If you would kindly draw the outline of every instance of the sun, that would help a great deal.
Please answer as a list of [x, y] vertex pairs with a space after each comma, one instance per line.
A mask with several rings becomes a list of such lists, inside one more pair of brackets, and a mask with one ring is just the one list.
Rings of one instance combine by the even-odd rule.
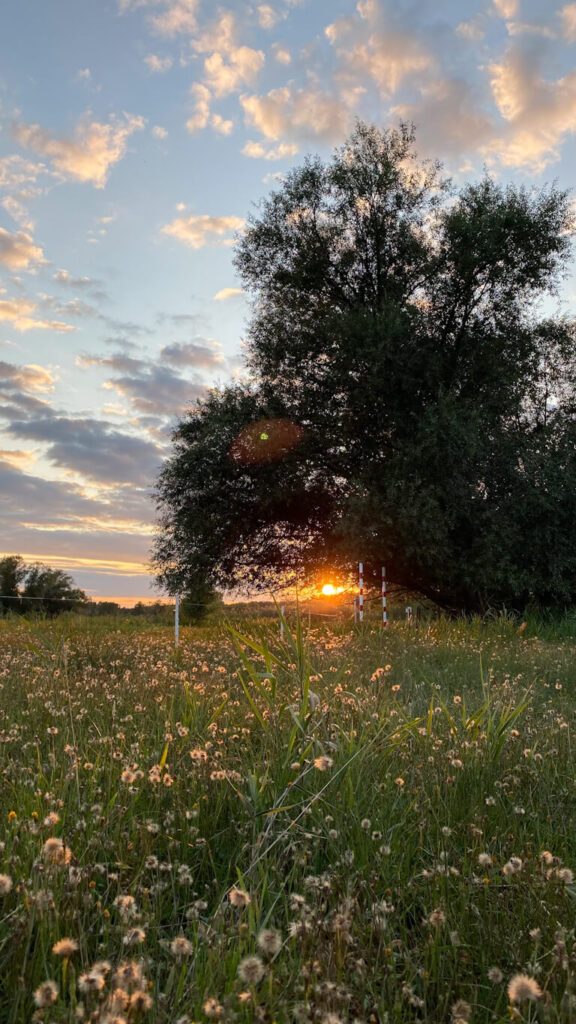
[[328, 583], [323, 586], [321, 591], [323, 595], [330, 596], [338, 594], [342, 592], [344, 588], [340, 587], [334, 587], [334, 584]]

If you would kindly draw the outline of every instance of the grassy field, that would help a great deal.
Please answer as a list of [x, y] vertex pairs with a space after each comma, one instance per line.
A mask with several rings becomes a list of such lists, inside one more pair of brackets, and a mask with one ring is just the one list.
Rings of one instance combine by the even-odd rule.
[[252, 621], [240, 634], [223, 627], [185, 629], [177, 652], [169, 629], [65, 618], [50, 623], [0, 622], [0, 1021], [186, 1024], [208, 1020], [376, 1024], [406, 1022], [576, 1021], [576, 778], [573, 746], [576, 682], [574, 621], [520, 625], [509, 619], [390, 626], [288, 628], [281, 642], [277, 623]]

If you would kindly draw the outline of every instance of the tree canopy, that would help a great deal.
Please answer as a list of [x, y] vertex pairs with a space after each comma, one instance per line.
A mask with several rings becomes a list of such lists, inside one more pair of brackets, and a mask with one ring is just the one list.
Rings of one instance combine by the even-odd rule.
[[75, 587], [72, 577], [60, 569], [54, 569], [39, 563], [27, 566], [19, 554], [0, 558], [0, 608], [5, 612], [44, 613], [54, 615], [89, 601], [85, 592]]
[[237, 245], [236, 265], [252, 304], [246, 380], [211, 391], [177, 424], [172, 451], [158, 481], [159, 528], [153, 557], [159, 581], [173, 591], [193, 585], [271, 587], [329, 570], [346, 576], [359, 558], [376, 572], [385, 563], [391, 581], [426, 594], [447, 607], [473, 610], [493, 605], [522, 606], [532, 599], [548, 605], [576, 599], [576, 549], [571, 538], [576, 515], [576, 359], [574, 323], [548, 310], [570, 257], [573, 222], [569, 195], [553, 186], [537, 190], [498, 183], [489, 176], [457, 188], [443, 177], [439, 164], [417, 161], [413, 128], [405, 125], [384, 132], [361, 123], [329, 162], [310, 157], [261, 203]]

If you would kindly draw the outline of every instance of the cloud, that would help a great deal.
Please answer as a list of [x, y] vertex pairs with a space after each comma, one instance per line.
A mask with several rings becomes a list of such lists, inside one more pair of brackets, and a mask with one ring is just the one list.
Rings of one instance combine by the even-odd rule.
[[165, 8], [162, 12], [151, 17], [150, 22], [153, 31], [162, 36], [172, 38], [181, 34], [193, 34], [197, 28], [196, 12], [198, 5], [198, 0], [168, 0], [165, 4]]
[[49, 321], [36, 319], [32, 316], [38, 305], [28, 299], [19, 298], [15, 299], [0, 300], [0, 322], [10, 322], [14, 328], [20, 332], [35, 329], [49, 329], [61, 332], [73, 331], [77, 329], [74, 326], [60, 321]]
[[0, 264], [12, 269], [27, 269], [30, 264], [38, 264], [46, 262], [41, 248], [36, 246], [31, 236], [25, 232], [21, 231], [14, 234], [0, 228]]
[[63, 287], [68, 288], [75, 291], [80, 290], [91, 293], [93, 297], [102, 300], [108, 298], [100, 280], [91, 278], [86, 276], [77, 276], [71, 275], [66, 269], [60, 269], [53, 274], [54, 281]]
[[418, 151], [436, 158], [440, 150], [445, 157], [460, 157], [492, 139], [494, 129], [492, 120], [481, 107], [470, 84], [462, 79], [452, 78], [438, 80], [420, 88], [421, 99], [419, 103], [398, 105], [392, 108], [392, 114], [400, 119], [414, 123], [417, 131]]
[[160, 140], [165, 140], [168, 136], [168, 131], [161, 126], [153, 126], [152, 131], [152, 136]]
[[194, 101], [194, 110], [192, 116], [187, 120], [186, 125], [187, 130], [191, 133], [204, 129], [208, 124], [210, 116], [210, 110], [211, 94], [209, 89], [201, 83], [193, 83], [190, 89], [190, 93]]
[[282, 18], [286, 16], [285, 13], [280, 13], [274, 9], [268, 4], [260, 4], [257, 9], [259, 23], [260, 27], [266, 30], [274, 28]]
[[49, 370], [39, 365], [33, 364], [22, 366], [0, 360], [0, 382], [7, 383], [11, 388], [15, 387], [27, 393], [42, 394], [54, 391], [55, 378]]
[[229, 50], [225, 59], [220, 52], [216, 52], [206, 59], [204, 63], [207, 84], [217, 97], [224, 97], [235, 91], [241, 86], [250, 84], [255, 78], [265, 63], [264, 53], [245, 46], [241, 46], [234, 49]]
[[210, 120], [210, 123], [214, 130], [219, 134], [226, 136], [230, 135], [234, 128], [234, 124], [232, 120], [225, 120], [220, 114], [213, 114]]
[[459, 23], [456, 28], [456, 33], [462, 38], [472, 41], [479, 41], [485, 38], [485, 32], [481, 27], [476, 20], [472, 20]]
[[405, 79], [419, 76], [432, 69], [434, 62], [433, 56], [425, 51], [418, 39], [405, 32], [389, 29], [380, 32], [375, 32], [364, 42], [358, 42], [350, 48], [338, 48], [337, 52], [343, 68], [357, 81], [367, 76], [371, 78], [383, 97], [389, 97], [396, 92]]
[[35, 451], [11, 449], [0, 450], [0, 465], [5, 462], [9, 466], [18, 469], [23, 469], [33, 464], [36, 460], [37, 456]]
[[173, 61], [172, 57], [168, 56], [162, 57], [152, 54], [150, 54], [143, 59], [148, 68], [152, 73], [161, 74], [166, 72], [172, 67]]
[[262, 143], [249, 140], [244, 146], [242, 150], [242, 154], [250, 158], [261, 158], [269, 161], [283, 159], [295, 155], [299, 148], [297, 144], [293, 143], [281, 143], [274, 147], [265, 147]]
[[345, 135], [350, 126], [349, 112], [343, 104], [330, 93], [324, 92], [317, 88], [306, 89], [286, 86], [272, 90], [264, 95], [241, 96], [240, 101], [245, 113], [247, 123], [256, 128], [267, 138], [277, 141], [283, 139], [318, 138], [328, 142], [339, 140]]
[[236, 298], [244, 294], [243, 289], [229, 287], [228, 288], [224, 288], [217, 292], [213, 297], [214, 300], [219, 301], [225, 301], [234, 298]]
[[205, 385], [199, 381], [193, 382], [174, 373], [169, 367], [158, 365], [151, 365], [143, 371], [132, 375], [116, 377], [106, 383], [106, 387], [129, 399], [134, 409], [140, 413], [172, 418], [186, 410], [192, 402], [205, 393]]
[[528, 167], [538, 172], [559, 158], [562, 139], [569, 133], [576, 131], [576, 70], [554, 81], [544, 78], [539, 68], [539, 54], [534, 45], [527, 51], [515, 46], [511, 48], [501, 63], [489, 65], [490, 79], [494, 100], [501, 115], [508, 124], [504, 130], [480, 150], [486, 155], [510, 167]]
[[224, 237], [235, 231], [241, 230], [244, 225], [245, 221], [237, 216], [223, 216], [197, 215], [184, 218], [178, 218], [162, 227], [162, 233], [173, 237], [194, 249], [199, 249], [209, 244], [223, 245], [227, 246], [232, 244], [233, 239]]
[[125, 115], [120, 118], [113, 118], [109, 124], [99, 123], [86, 115], [77, 126], [74, 139], [62, 139], [51, 136], [47, 131], [36, 124], [17, 123], [13, 125], [13, 135], [22, 146], [50, 159], [55, 170], [67, 179], [91, 183], [97, 188], [104, 188], [110, 168], [125, 155], [127, 140], [132, 133], [143, 128], [146, 122], [140, 117]]
[[567, 42], [576, 42], [576, 3], [571, 3], [566, 5], [561, 9], [560, 14], [562, 18], [563, 26], [563, 32]]
[[504, 19], [510, 19], [516, 17], [519, 12], [519, 0], [493, 0], [493, 5], [496, 13]]
[[[217, 343], [201, 340], [188, 343], [179, 343], [175, 342], [161, 349], [159, 358], [170, 363], [175, 366], [184, 367], [193, 367], [197, 369], [211, 369], [221, 367], [225, 362], [224, 358]], [[226, 289], [223, 291], [243, 294], [240, 289]], [[222, 294], [218, 293], [220, 297], [229, 297]]]
[[282, 65], [287, 66], [291, 63], [291, 55], [289, 51], [285, 47], [278, 44], [274, 44], [272, 48], [276, 60]]
[[[130, 401], [133, 408], [137, 413], [173, 419], [174, 415], [184, 412], [188, 405], [206, 391], [204, 383], [198, 379], [191, 380], [178, 375], [171, 368], [156, 361], [137, 359], [121, 355], [108, 357], [82, 356], [76, 361], [83, 366], [99, 366], [112, 369], [118, 374], [105, 382], [104, 387], [109, 390], [113, 390]], [[168, 345], [160, 352], [160, 358], [177, 366], [189, 366], [209, 368], [220, 365], [223, 361], [220, 353], [211, 346], [192, 343], [188, 345]]]
[[48, 172], [47, 165], [40, 163], [35, 163], [16, 154], [13, 154], [0, 159], [0, 188], [11, 190], [35, 183], [40, 176]]
[[0, 452], [0, 491], [3, 497], [3, 520], [2, 543], [5, 551], [20, 551], [27, 562], [42, 561], [53, 566], [68, 569], [81, 566], [116, 574], [127, 572], [144, 571], [151, 528], [152, 509], [147, 488], [118, 486], [115, 490], [107, 486], [106, 498], [86, 497], [80, 487], [69, 481], [52, 481], [22, 470], [29, 468], [33, 453], [7, 450]]
[[47, 445], [46, 458], [61, 469], [72, 471], [87, 479], [105, 484], [126, 483], [148, 486], [153, 482], [158, 471], [162, 454], [161, 449], [151, 442], [122, 432], [105, 421], [88, 418], [57, 416], [51, 414], [19, 420], [11, 420], [6, 429], [10, 435], [24, 439], [37, 441]]

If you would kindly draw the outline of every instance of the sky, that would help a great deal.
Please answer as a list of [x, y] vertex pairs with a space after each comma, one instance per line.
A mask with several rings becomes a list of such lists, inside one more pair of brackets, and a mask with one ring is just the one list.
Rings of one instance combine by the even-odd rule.
[[[257, 203], [311, 152], [328, 158], [360, 118], [385, 129], [403, 119], [415, 122], [420, 156], [439, 158], [457, 183], [480, 178], [485, 168], [501, 181], [573, 188], [576, 153], [576, 5], [537, 0], [272, 0], [266, 4], [201, 0], [12, 0], [0, 6], [0, 551], [63, 569], [92, 597], [152, 597], [149, 557], [155, 517], [153, 490], [176, 421], [207, 389], [242, 375], [249, 309], [233, 266], [234, 240]], [[574, 309], [576, 286], [572, 273], [563, 284], [557, 303], [565, 313]]]

